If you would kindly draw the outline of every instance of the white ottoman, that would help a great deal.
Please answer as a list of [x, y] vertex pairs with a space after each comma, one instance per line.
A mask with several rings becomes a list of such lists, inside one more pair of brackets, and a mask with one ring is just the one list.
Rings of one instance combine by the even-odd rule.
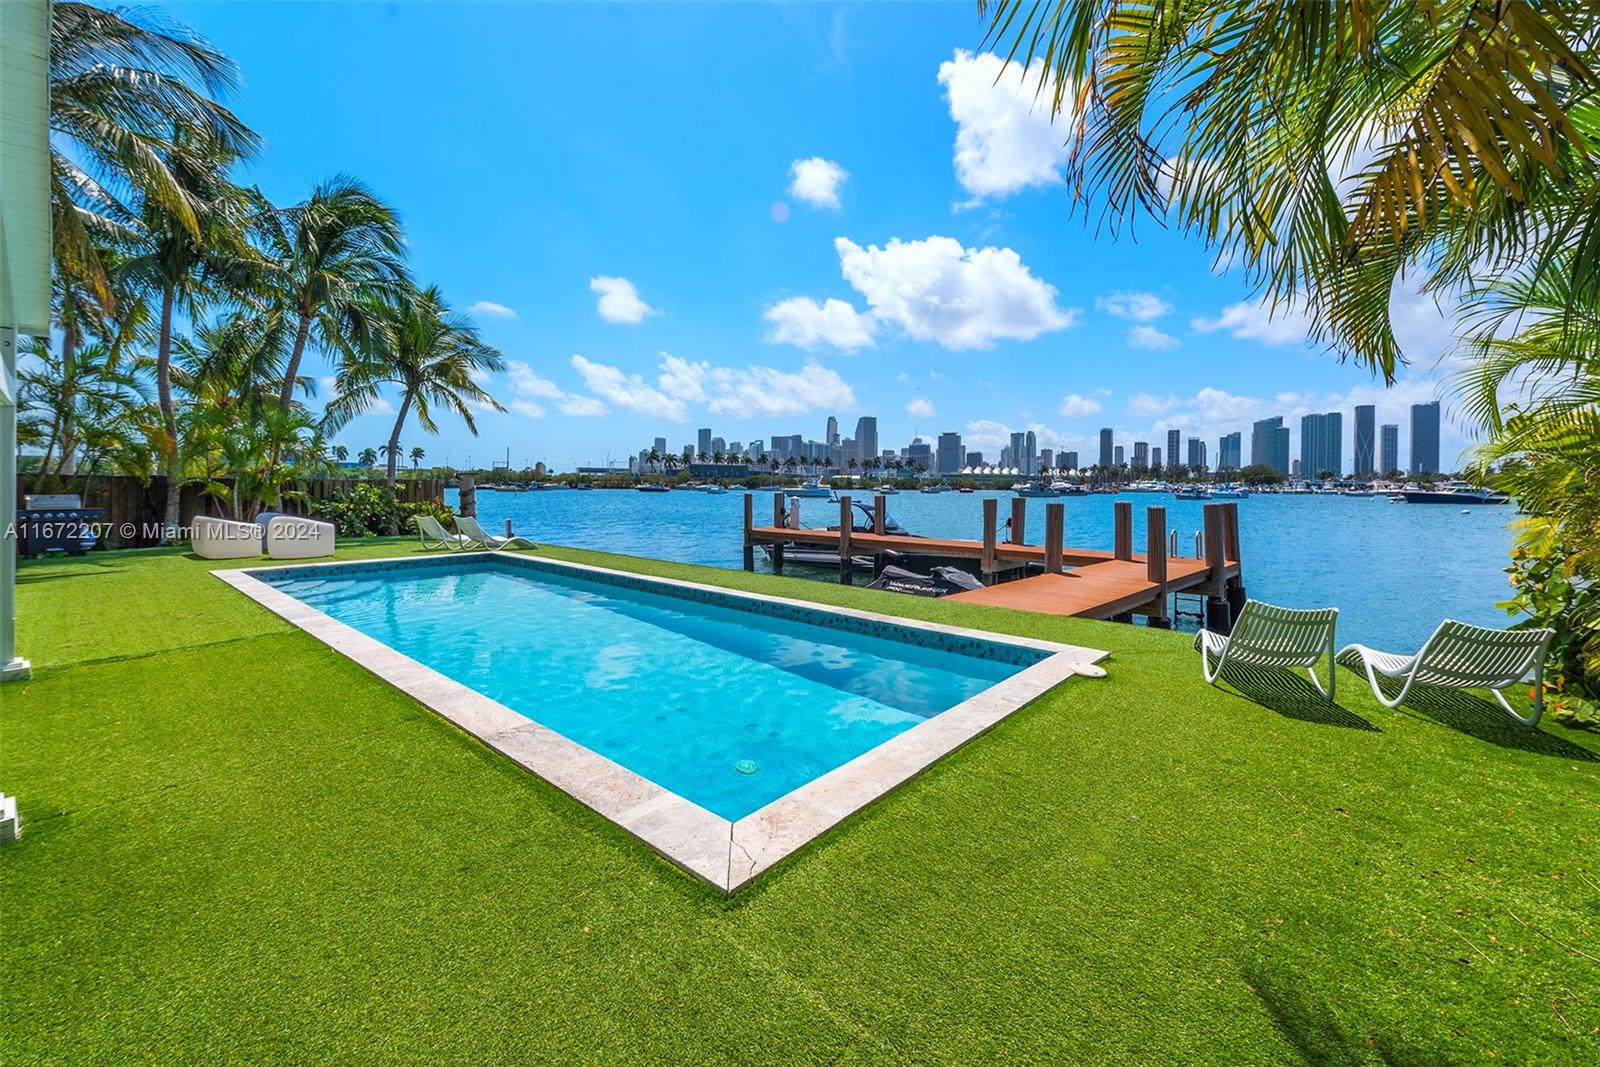
[[194, 553], [205, 559], [238, 559], [260, 556], [262, 549], [262, 535], [260, 527], [254, 523], [240, 522], [206, 516], [198, 516], [193, 520], [191, 542]]
[[264, 548], [272, 559], [299, 559], [334, 555], [336, 528], [333, 524], [311, 519], [280, 514], [265, 519]]

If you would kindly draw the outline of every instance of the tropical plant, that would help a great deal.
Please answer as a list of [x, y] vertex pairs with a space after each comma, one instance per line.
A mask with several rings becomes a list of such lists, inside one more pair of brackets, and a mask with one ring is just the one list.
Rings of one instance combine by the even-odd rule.
[[261, 199], [252, 230], [270, 266], [264, 279], [272, 298], [273, 313], [284, 319], [290, 339], [279, 403], [287, 406], [292, 401], [303, 356], [310, 341], [342, 360], [370, 342], [385, 297], [401, 285], [405, 278], [402, 231], [396, 214], [361, 181], [346, 175], [337, 175], [317, 185], [306, 200], [288, 207], [274, 208]]
[[43, 450], [39, 473], [43, 477], [69, 477], [87, 449], [103, 457], [106, 453], [132, 454], [142, 443], [141, 427], [148, 423], [150, 415], [147, 393], [148, 360], [131, 359], [119, 362], [112, 351], [102, 344], [83, 345], [53, 358], [42, 339], [35, 341], [31, 354], [36, 358], [18, 375], [19, 408], [41, 419]]
[[418, 469], [422, 460], [426, 454], [425, 450], [419, 446], [414, 446], [409, 453], [409, 457], [412, 461], [414, 470]]
[[358, 456], [358, 462], [364, 466], [369, 468], [376, 465], [378, 458], [378, 451], [373, 448], [369, 447], [361, 450]]

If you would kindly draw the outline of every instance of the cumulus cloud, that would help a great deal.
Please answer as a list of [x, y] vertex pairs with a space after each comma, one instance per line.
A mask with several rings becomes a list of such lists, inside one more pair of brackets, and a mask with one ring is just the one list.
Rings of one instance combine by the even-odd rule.
[[796, 372], [761, 366], [751, 366], [744, 368], [709, 368], [707, 379], [713, 396], [708, 406], [712, 413], [739, 417], [800, 415], [808, 412], [855, 407], [856, 399], [852, 389], [834, 370], [809, 361]]
[[933, 417], [936, 413], [933, 403], [925, 397], [918, 396], [907, 403], [906, 410], [912, 417], [921, 419]]
[[558, 405], [563, 414], [573, 417], [595, 417], [604, 415], [608, 412], [604, 404], [596, 398], [573, 394], [564, 397]]
[[1164, 316], [1172, 311], [1172, 305], [1153, 293], [1136, 291], [1117, 291], [1095, 299], [1096, 307], [1117, 317], [1145, 322]]
[[1043, 92], [1038, 92], [1045, 62], [1038, 58], [1027, 69], [989, 53], [977, 54], [958, 49], [951, 60], [942, 63], [937, 74], [957, 128], [953, 162], [958, 182], [976, 201], [986, 197], [1004, 196], [1023, 189], [1062, 183], [1067, 151], [1065, 144], [1068, 123], [1052, 126], [1049, 107], [1053, 83], [1045, 77]]
[[518, 313], [511, 307], [490, 301], [480, 300], [467, 307], [467, 311], [471, 314], [488, 318], [509, 319], [514, 320], [518, 318]]
[[588, 360], [581, 355], [576, 354], [571, 357], [571, 365], [579, 373], [589, 391], [597, 395], [600, 399], [617, 407], [672, 421], [681, 421], [686, 417], [683, 400], [669, 396], [649, 384], [639, 375], [626, 373], [617, 367]]
[[765, 338], [770, 343], [791, 344], [808, 350], [824, 344], [846, 351], [874, 345], [873, 334], [875, 325], [871, 316], [858, 311], [845, 301], [829, 298], [820, 304], [809, 297], [794, 297], [768, 307], [762, 316], [771, 326]]
[[636, 323], [657, 312], [640, 298], [633, 283], [626, 278], [610, 276], [597, 276], [590, 279], [589, 288], [600, 295], [597, 306], [600, 316], [608, 322], [619, 323]]
[[1162, 397], [1143, 392], [1130, 395], [1127, 406], [1130, 414], [1137, 416], [1154, 416], [1163, 414], [1178, 406], [1179, 400], [1175, 397]]
[[519, 396], [555, 399], [563, 397], [563, 391], [553, 382], [538, 375], [529, 364], [519, 361], [509, 361], [506, 368], [508, 383], [512, 391]]
[[1127, 339], [1130, 346], [1138, 348], [1163, 351], [1176, 347], [1179, 342], [1176, 338], [1149, 324], [1139, 324], [1130, 328]]
[[965, 248], [953, 237], [935, 236], [907, 242], [892, 238], [883, 248], [872, 244], [864, 248], [843, 236], [835, 240], [844, 278], [865, 297], [875, 319], [898, 326], [914, 340], [932, 340], [950, 349], [989, 348], [996, 339], [1029, 340], [1043, 333], [1074, 326], [1079, 311], [1058, 306], [1056, 288], [1034, 276], [1012, 248]]
[[1076, 394], [1068, 394], [1063, 398], [1059, 411], [1062, 416], [1071, 417], [1081, 417], [1096, 414], [1102, 409], [1100, 403], [1096, 400]]
[[838, 193], [840, 186], [848, 179], [848, 172], [836, 162], [818, 157], [794, 160], [790, 167], [791, 180], [788, 188], [789, 194], [818, 208], [839, 208], [841, 204]]
[[1240, 301], [1227, 306], [1214, 318], [1194, 318], [1189, 325], [1199, 333], [1225, 331], [1236, 339], [1255, 340], [1268, 345], [1298, 344], [1306, 341], [1311, 328], [1311, 319], [1303, 310], [1281, 305], [1275, 311], [1267, 301]]
[[507, 401], [505, 405], [508, 410], [532, 418], [543, 418], [546, 414], [545, 409], [535, 401], [517, 398], [513, 398]]

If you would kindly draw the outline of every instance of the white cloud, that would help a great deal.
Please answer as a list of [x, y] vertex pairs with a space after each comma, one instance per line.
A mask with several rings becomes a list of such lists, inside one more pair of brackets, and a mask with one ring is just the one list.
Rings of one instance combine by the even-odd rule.
[[953, 237], [935, 236], [907, 242], [892, 238], [882, 249], [873, 244], [863, 248], [844, 236], [835, 240], [844, 279], [863, 294], [876, 320], [897, 325], [914, 340], [933, 340], [950, 349], [988, 348], [998, 339], [1026, 340], [1076, 324], [1078, 310], [1058, 307], [1055, 288], [1032, 274], [1016, 252], [1009, 248], [966, 249]]
[[1101, 406], [1099, 402], [1091, 398], [1086, 398], [1077, 394], [1069, 394], [1063, 398], [1059, 411], [1062, 416], [1071, 417], [1081, 417], [1090, 415], [1100, 412]]
[[1142, 392], [1129, 395], [1127, 406], [1129, 413], [1136, 416], [1150, 417], [1160, 415], [1170, 411], [1179, 405], [1179, 400], [1175, 397], [1162, 397]]
[[818, 157], [794, 160], [790, 167], [791, 182], [788, 187], [789, 194], [818, 208], [839, 208], [841, 204], [838, 194], [839, 187], [848, 179], [848, 173], [838, 163]]
[[513, 393], [526, 397], [536, 397], [550, 399], [557, 399], [563, 396], [563, 391], [553, 382], [538, 375], [527, 363], [519, 361], [508, 361], [507, 366], [508, 383]]
[[912, 417], [920, 419], [931, 418], [936, 414], [934, 404], [925, 397], [919, 396], [910, 401], [906, 406], [906, 410]]
[[1274, 312], [1269, 302], [1264, 300], [1253, 302], [1240, 302], [1229, 305], [1215, 318], [1198, 318], [1191, 320], [1191, 327], [1198, 332], [1207, 333], [1224, 330], [1237, 339], [1256, 340], [1269, 345], [1297, 344], [1307, 340], [1311, 327], [1311, 320], [1303, 310], [1285, 305], [1281, 306]]
[[563, 414], [574, 417], [592, 417], [601, 416], [607, 414], [607, 408], [599, 399], [574, 394], [565, 396], [558, 405]]
[[532, 418], [543, 418], [546, 414], [545, 408], [531, 400], [514, 398], [506, 402], [506, 407], [511, 411]]
[[623, 277], [597, 276], [590, 279], [589, 288], [600, 295], [597, 306], [600, 316], [607, 321], [615, 323], [636, 323], [657, 312], [640, 298], [632, 282]]
[[1046, 77], [1042, 92], [1038, 92], [1045, 62], [1040, 58], [1026, 69], [988, 53], [976, 55], [957, 49], [952, 60], [942, 63], [937, 74], [957, 128], [953, 163], [958, 181], [974, 199], [1006, 195], [1030, 187], [1060, 184], [1063, 180], [1068, 122], [1052, 126], [1049, 108], [1053, 83]]
[[662, 360], [657, 380], [658, 385], [665, 394], [676, 399], [691, 402], [705, 401], [704, 379], [710, 365], [703, 362], [695, 363], [662, 351]]
[[509, 319], [514, 320], [518, 318], [518, 313], [511, 307], [490, 301], [480, 300], [466, 308], [469, 313], [487, 318]]
[[617, 367], [591, 361], [580, 355], [574, 354], [570, 363], [583, 379], [588, 389], [604, 400], [618, 407], [673, 421], [682, 421], [685, 417], [685, 409], [682, 400], [669, 396], [648, 384], [638, 374], [627, 374]]
[[1117, 291], [1095, 299], [1096, 307], [1117, 317], [1145, 322], [1164, 316], [1172, 311], [1172, 305], [1153, 293], [1134, 291]]
[[386, 415], [393, 414], [396, 409], [388, 397], [380, 395], [373, 399], [370, 403], [361, 413], [368, 415]]
[[843, 350], [873, 346], [874, 323], [871, 316], [860, 312], [846, 302], [830, 298], [820, 304], [808, 297], [796, 297], [784, 300], [768, 308], [763, 315], [764, 320], [772, 324], [766, 338], [769, 343], [791, 344], [808, 350], [824, 343]]
[[1139, 324], [1130, 328], [1127, 339], [1130, 346], [1138, 348], [1163, 351], [1176, 347], [1179, 342], [1176, 338], [1148, 324]]
[[713, 413], [740, 417], [797, 415], [813, 411], [855, 407], [857, 399], [850, 386], [833, 370], [808, 361], [797, 371], [785, 371], [765, 366], [750, 366], [742, 369], [728, 368], [710, 368], [708, 378], [713, 396], [708, 409]]

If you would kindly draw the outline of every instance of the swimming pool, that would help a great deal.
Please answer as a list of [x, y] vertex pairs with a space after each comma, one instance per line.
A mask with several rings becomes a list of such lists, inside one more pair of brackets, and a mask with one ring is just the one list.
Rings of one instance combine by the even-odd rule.
[[1072, 673], [1097, 674], [1098, 651], [964, 631], [525, 556], [480, 554], [215, 572], [218, 576], [397, 685], [722, 888], [731, 890], [837, 821]]

